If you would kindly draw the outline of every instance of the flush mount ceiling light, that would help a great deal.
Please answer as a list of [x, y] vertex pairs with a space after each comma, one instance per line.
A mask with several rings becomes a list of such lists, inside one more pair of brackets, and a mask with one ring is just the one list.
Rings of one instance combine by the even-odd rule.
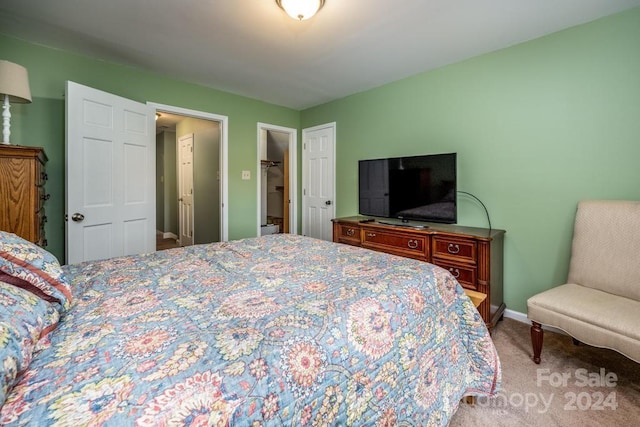
[[276, 0], [276, 3], [290, 16], [294, 19], [302, 21], [310, 18], [316, 14], [324, 5], [324, 0]]

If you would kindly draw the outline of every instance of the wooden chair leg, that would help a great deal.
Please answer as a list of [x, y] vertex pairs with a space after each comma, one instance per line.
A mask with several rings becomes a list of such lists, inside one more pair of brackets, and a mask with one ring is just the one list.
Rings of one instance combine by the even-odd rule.
[[543, 343], [543, 330], [540, 323], [532, 321], [531, 332], [531, 338], [534, 356], [533, 354], [533, 362], [540, 365], [541, 359], [540, 357]]

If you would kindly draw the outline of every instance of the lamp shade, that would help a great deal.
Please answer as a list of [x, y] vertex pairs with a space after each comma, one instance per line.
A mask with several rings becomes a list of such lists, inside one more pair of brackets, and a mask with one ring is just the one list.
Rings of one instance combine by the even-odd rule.
[[[9, 97], [9, 102], [14, 103], [31, 103], [31, 96], [28, 78], [28, 72], [23, 66], [4, 60], [0, 60], [0, 95], [6, 95]], [[0, 96], [0, 99], [4, 97]]]
[[295, 19], [300, 21], [308, 19], [315, 15], [320, 8], [324, 5], [324, 0], [276, 0], [277, 4], [290, 16]]

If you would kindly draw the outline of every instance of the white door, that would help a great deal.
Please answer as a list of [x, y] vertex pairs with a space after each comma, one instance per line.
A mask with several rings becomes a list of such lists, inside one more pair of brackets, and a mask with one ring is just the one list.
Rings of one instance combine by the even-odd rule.
[[154, 114], [147, 105], [68, 81], [66, 89], [66, 247], [67, 263], [73, 263], [155, 251], [155, 153]]
[[179, 169], [178, 174], [179, 204], [179, 237], [181, 246], [188, 246], [193, 245], [193, 236], [194, 232], [193, 227], [194, 221], [193, 198], [193, 146], [194, 134], [189, 134], [179, 138], [178, 143], [178, 163]]
[[303, 130], [303, 234], [309, 236], [330, 241], [332, 240], [332, 220], [335, 215], [335, 135], [336, 129], [335, 122]]

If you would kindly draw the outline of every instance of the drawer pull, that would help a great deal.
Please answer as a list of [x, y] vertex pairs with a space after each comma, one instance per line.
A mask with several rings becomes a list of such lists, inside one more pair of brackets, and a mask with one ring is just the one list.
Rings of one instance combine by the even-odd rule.
[[418, 246], [418, 241], [416, 240], [410, 239], [412, 240], [408, 240], [407, 245], [410, 249], [416, 249]]
[[46, 201], [50, 199], [50, 194], [44, 194], [40, 196], [41, 200], [42, 200]]
[[347, 229], [346, 231], [346, 235], [349, 236], [353, 236], [355, 232], [355, 230], [353, 229]]
[[367, 233], [367, 236], [372, 238], [377, 236], [376, 235], [375, 233], [374, 233]]
[[450, 243], [447, 248], [448, 252], [451, 254], [458, 254], [460, 251], [460, 246], [457, 244], [452, 244]]
[[456, 279], [459, 278], [460, 274], [460, 270], [458, 268], [454, 268], [452, 267], [448, 269], [450, 270], [449, 271]]

